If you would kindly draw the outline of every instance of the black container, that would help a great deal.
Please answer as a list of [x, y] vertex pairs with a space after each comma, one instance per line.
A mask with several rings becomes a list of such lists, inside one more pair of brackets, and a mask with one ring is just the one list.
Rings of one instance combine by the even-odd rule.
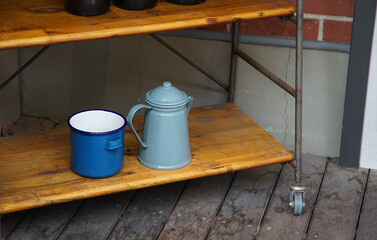
[[110, 2], [110, 0], [66, 0], [65, 3], [65, 10], [69, 13], [76, 15], [83, 16], [94, 16], [103, 14], [107, 12], [109, 8]]
[[168, 0], [168, 2], [169, 2], [181, 5], [193, 5], [202, 3], [206, 0]]
[[143, 10], [150, 9], [154, 7], [155, 7], [157, 0], [115, 0], [115, 5], [120, 8], [130, 10]]

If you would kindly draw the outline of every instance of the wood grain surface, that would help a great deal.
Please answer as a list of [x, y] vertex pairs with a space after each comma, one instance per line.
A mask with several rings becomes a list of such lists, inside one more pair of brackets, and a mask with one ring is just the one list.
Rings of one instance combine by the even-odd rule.
[[226, 174], [224, 175], [214, 176], [200, 179], [190, 180], [187, 186], [165, 225], [160, 234], [157, 240], [169, 240], [173, 239], [188, 240], [205, 240], [211, 225], [214, 220], [232, 181], [233, 174]]
[[[119, 173], [111, 177], [102, 179], [93, 179], [81, 177], [74, 173], [70, 167], [70, 153], [69, 130], [66, 128], [48, 131], [35, 135], [9, 137], [0, 139], [0, 202], [0, 214], [58, 203], [157, 185], [184, 180], [230, 172], [277, 163], [292, 161], [292, 154], [249, 117], [233, 104], [231, 103], [193, 109], [190, 114], [189, 118], [190, 140], [192, 160], [189, 165], [181, 169], [165, 171], [161, 170], [154, 170], [141, 165], [137, 159], [139, 145], [127, 127], [125, 135], [125, 148], [124, 167]], [[134, 124], [137, 129], [142, 129], [142, 118], [138, 118]]]
[[125, 240], [148, 239], [156, 239], [179, 198], [187, 182], [179, 182], [177, 183], [167, 184], [159, 186], [138, 190], [138, 191], [135, 197], [124, 213], [122, 218], [120, 218], [117, 224], [112, 231], [110, 236], [105, 239], [111, 240]]
[[[115, 194], [86, 199], [77, 211], [60, 235], [58, 239], [82, 239], [99, 240], [106, 239], [118, 221], [129, 204], [135, 193], [135, 191], [128, 191]], [[41, 238], [33, 238], [36, 239], [43, 239]]]
[[277, 16], [290, 15], [294, 13], [294, 8], [281, 0], [208, 0], [198, 5], [184, 6], [170, 3], [166, 1], [158, 1], [157, 6], [151, 10], [137, 11], [132, 11], [121, 9], [112, 5], [110, 7], [110, 11], [103, 15], [98, 16], [86, 17], [72, 15], [64, 11], [64, 0], [2, 0], [0, 10], [0, 49], [5, 49], [70, 42], [130, 35], [164, 31], [198, 27], [240, 20], [246, 20]]
[[328, 164], [326, 172], [313, 215], [307, 235], [308, 240], [322, 239], [343, 240], [354, 239], [354, 235], [356, 230], [359, 210], [364, 190], [364, 186], [367, 176], [367, 170], [363, 169], [351, 169], [343, 168], [338, 166], [338, 159], [332, 159]]
[[11, 234], [7, 238], [7, 240], [34, 240], [38, 239], [49, 240], [53, 240], [57, 238], [62, 230], [63, 230], [82, 203], [82, 200], [61, 204], [57, 206], [49, 206], [45, 208], [41, 208], [35, 209], [28, 211], [26, 215]]
[[369, 175], [369, 179], [365, 195], [364, 203], [363, 205], [356, 237], [357, 240], [373, 240], [377, 239], [377, 216], [376, 212], [377, 206], [377, 170], [371, 170]]
[[272, 193], [274, 186], [279, 174], [280, 169], [282, 168], [281, 164], [274, 165], [240, 171], [237, 174], [225, 199], [208, 236], [207, 239], [212, 240], [222, 239], [235, 240], [252, 239], [259, 226], [258, 226], [266, 206], [267, 201]]
[[305, 198], [306, 207], [303, 210], [303, 214], [298, 216], [292, 214], [292, 208], [288, 205], [290, 192], [289, 187], [294, 185], [295, 181], [294, 177], [295, 173], [294, 169], [288, 163], [284, 166], [269, 207], [260, 229], [258, 239], [263, 240], [278, 239], [301, 240], [305, 236], [307, 224], [310, 220], [310, 214], [314, 206], [315, 200], [321, 180], [325, 170], [326, 162], [327, 158], [317, 156], [303, 155], [303, 173], [302, 184], [306, 187]]
[[26, 213], [26, 211], [18, 211], [20, 212], [15, 212], [3, 215], [2, 214], [1, 221], [1, 238], [2, 236], [5, 240], [6, 239], [8, 235], [12, 232], [21, 220], [22, 220]]

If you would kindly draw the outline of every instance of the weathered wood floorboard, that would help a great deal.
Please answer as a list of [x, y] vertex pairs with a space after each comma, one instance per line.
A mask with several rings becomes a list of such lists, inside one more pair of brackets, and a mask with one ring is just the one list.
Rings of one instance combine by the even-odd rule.
[[56, 205], [50, 206], [42, 208], [33, 209], [28, 211], [27, 214], [22, 220], [15, 230], [11, 233], [7, 239], [12, 240], [34, 240], [41, 239], [46, 240], [55, 239], [59, 235], [71, 218], [81, 204], [82, 200]]
[[17, 225], [25, 215], [28, 212], [26, 211], [19, 211], [21, 212], [16, 212], [4, 215], [1, 219], [2, 223], [1, 230], [1, 236], [4, 238], [6, 238], [12, 231]]
[[179, 182], [170, 184], [153, 187], [139, 190], [133, 200], [127, 208], [122, 218], [118, 222], [108, 239], [111, 240], [118, 240], [125, 239], [129, 240], [134, 239], [140, 239], [144, 240], [153, 239], [157, 237], [175, 205], [185, 186], [186, 182]]
[[116, 194], [102, 196], [85, 200], [73, 217], [58, 239], [61, 240], [87, 239], [94, 240], [101, 240], [106, 239], [112, 229], [128, 205], [133, 196], [136, 191], [129, 191]]
[[367, 171], [364, 169], [347, 169], [338, 166], [338, 161], [334, 159], [329, 162], [317, 203], [308, 232], [307, 239], [320, 239], [343, 240], [353, 239], [356, 228], [358, 214], [367, 175]]
[[305, 232], [307, 222], [314, 204], [315, 198], [326, 164], [326, 158], [303, 155], [303, 176], [302, 183], [306, 188], [306, 206], [303, 211], [303, 214], [299, 216], [293, 216], [291, 207], [288, 205], [289, 201], [289, 186], [294, 185], [295, 181], [294, 179], [295, 173], [294, 169], [289, 164], [285, 164], [274, 194], [261, 227], [258, 238], [262, 240], [282, 239], [287, 240], [302, 239]]
[[231, 240], [235, 239], [239, 240], [246, 239], [252, 239], [256, 231], [264, 210], [282, 166], [281, 164], [245, 170], [238, 172], [225, 199], [207, 239], [215, 240], [222, 239], [227, 239]]
[[215, 218], [219, 208], [231, 183], [233, 174], [226, 174], [192, 180], [190, 181], [169, 218], [158, 239], [163, 240], [168, 240], [177, 239], [184, 240], [188, 239], [197, 240], [204, 239], [207, 235], [211, 225]]
[[373, 240], [377, 239], [377, 213], [376, 215], [377, 207], [377, 170], [371, 170], [364, 201], [360, 218], [359, 225], [356, 237], [357, 240]]

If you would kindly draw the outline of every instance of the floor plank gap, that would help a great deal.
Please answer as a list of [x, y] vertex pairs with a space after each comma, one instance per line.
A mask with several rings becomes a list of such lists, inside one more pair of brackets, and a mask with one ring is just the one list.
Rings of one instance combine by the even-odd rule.
[[205, 238], [211, 225], [213, 218], [216, 218], [217, 211], [228, 189], [232, 179], [232, 174], [226, 174], [202, 178], [190, 181], [180, 200], [178, 201], [177, 205], [170, 215], [168, 220], [161, 233], [158, 239], [163, 240], [178, 239], [197, 240]]
[[[189, 181], [185, 181], [185, 183], [181, 192], [179, 196], [175, 202], [173, 206], [171, 211], [169, 212], [169, 216], [170, 216], [172, 212], [173, 212], [182, 196], [186, 189], [190, 180]], [[162, 225], [162, 227], [158, 234], [157, 235], [154, 239], [155, 240], [156, 240], [160, 237], [162, 230], [165, 226], [168, 220], [168, 218], [166, 218]]]
[[377, 217], [376, 213], [377, 205], [377, 170], [369, 170], [369, 177], [365, 194], [363, 205], [362, 207], [357, 230], [356, 237], [357, 240], [373, 240], [377, 239], [377, 227], [376, 229], [377, 221]]
[[323, 185], [319, 194], [317, 204], [313, 214], [309, 229], [307, 233], [307, 239], [311, 240], [320, 239], [347, 240], [353, 239], [356, 225], [359, 208], [363, 194], [364, 186], [367, 176], [368, 171], [365, 169], [355, 169], [345, 168], [338, 165], [338, 159], [330, 159], [323, 182]]
[[358, 228], [359, 228], [361, 214], [365, 200], [366, 192], [367, 189], [370, 176], [371, 171], [369, 168], [368, 173], [364, 184], [364, 188], [362, 198], [360, 204], [358, 213], [357, 218], [356, 226], [355, 228], [354, 235], [353, 239], [356, 240]]
[[226, 240], [231, 240], [235, 239], [240, 240], [250, 240], [254, 235], [268, 199], [275, 183], [279, 172], [282, 166], [279, 163], [274, 165], [240, 171], [239, 171], [235, 179], [229, 192], [225, 198], [225, 200], [219, 212], [216, 217], [216, 222], [212, 227], [208, 240], [215, 240], [219, 239]]
[[138, 190], [134, 190], [133, 194], [130, 200], [124, 207], [118, 219], [113, 225], [110, 229], [107, 235], [104, 239], [108, 240], [113, 232], [114, 230], [117, 226], [122, 218], [126, 217], [124, 216], [126, 211], [130, 205], [134, 200], [135, 199], [138, 192], [141, 191], [140, 189]]
[[39, 208], [33, 209], [29, 211], [14, 231], [8, 236], [8, 240], [33, 240], [37, 239], [50, 240], [56, 239], [56, 238], [62, 231], [66, 226], [67, 222], [72, 216], [79, 206], [83, 200], [79, 200], [61, 204], [48, 206], [43, 208]]
[[124, 213], [124, 217], [119, 220], [116, 227], [113, 230], [108, 239], [115, 240], [151, 239], [155, 239], [159, 234], [163, 226], [170, 214], [175, 203], [183, 190], [185, 182], [178, 182], [170, 184], [163, 185], [141, 190], [137, 194]]
[[216, 218], [213, 218], [212, 222], [206, 236], [205, 235], [205, 240], [207, 240], [209, 236], [213, 226], [216, 222], [216, 219], [225, 201], [226, 197], [228, 194], [233, 185], [233, 184], [238, 172], [234, 172], [236, 173], [233, 173], [231, 182], [225, 194], [224, 195], [223, 199], [217, 210], [215, 217]]
[[13, 232], [23, 220], [27, 214], [28, 212], [28, 210], [25, 211], [17, 212], [3, 215], [1, 219], [2, 220], [1, 222], [2, 226], [1, 227], [1, 236], [5, 239], [7, 239], [9, 235], [11, 235]]
[[283, 168], [286, 164], [282, 164], [280, 170], [276, 179], [272, 190], [270, 194], [264, 209], [257, 227], [257, 229], [254, 235], [254, 238], [252, 239], [256, 240], [258, 238], [260, 229], [263, 223], [263, 221], [266, 215], [267, 211], [267, 210], [269, 207], [273, 196], [277, 187], [277, 185], [282, 174]]
[[325, 174], [326, 173], [329, 161], [329, 159], [328, 157], [323, 171], [323, 172], [318, 188], [316, 194], [313, 206], [310, 212], [310, 214], [307, 223], [305, 231], [303, 238], [303, 240], [305, 240], [307, 239], [307, 235], [310, 225], [313, 215], [315, 209], [318, 201], [318, 197], [322, 187], [323, 183], [323, 181]]
[[64, 226], [61, 230], [56, 236], [54, 239], [55, 240], [57, 240], [59, 238], [66, 228], [71, 221], [82, 206], [83, 204], [86, 200], [80, 200], [80, 204], [79, 205], [76, 209], [76, 210], [72, 212], [71, 217], [70, 215], [66, 222]]
[[301, 215], [292, 215], [292, 209], [289, 205], [289, 201], [290, 193], [289, 188], [295, 181], [295, 169], [288, 164], [284, 165], [279, 181], [269, 207], [265, 216], [258, 236], [258, 240], [282, 239], [293, 240], [302, 240], [304, 235], [306, 226], [310, 212], [313, 206], [318, 187], [321, 180], [326, 163], [327, 158], [318, 156], [307, 155], [303, 155], [303, 168], [302, 185], [306, 187], [305, 199], [306, 205]]

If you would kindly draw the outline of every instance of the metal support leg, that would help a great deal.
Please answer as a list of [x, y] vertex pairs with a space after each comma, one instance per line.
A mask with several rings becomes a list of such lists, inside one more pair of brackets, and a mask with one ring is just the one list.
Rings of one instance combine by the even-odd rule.
[[229, 88], [228, 101], [230, 102], [234, 102], [235, 90], [236, 69], [237, 65], [237, 54], [233, 51], [238, 47], [239, 39], [239, 29], [240, 23], [237, 21], [233, 23], [233, 27], [231, 53], [230, 73], [229, 80]]
[[152, 37], [175, 54], [181, 58], [206, 76], [224, 89], [224, 90], [229, 91], [229, 87], [224, 84], [220, 81], [218, 80], [212, 75], [203, 69], [197, 64], [192, 61], [186, 57], [181, 53], [178, 51], [173, 47], [166, 42], [164, 41], [155, 34], [150, 34], [151, 38]]
[[293, 214], [298, 215], [302, 214], [302, 209], [305, 205], [305, 198], [304, 200], [305, 192], [305, 188], [301, 186], [302, 176], [302, 96], [303, 74], [303, 14], [304, 0], [297, 0], [297, 8], [296, 10], [297, 14], [296, 37], [296, 90], [295, 113], [295, 154], [296, 166], [295, 179], [296, 185], [291, 187], [291, 195], [290, 204], [293, 209]]
[[251, 57], [249, 56], [244, 52], [240, 49], [236, 47], [236, 48], [233, 49], [233, 53], [237, 54], [237, 55], [257, 70], [271, 80], [280, 87], [292, 96], [296, 98], [296, 90], [288, 84], [281, 79], [276, 75], [261, 64]]
[[[24, 72], [20, 72], [18, 76], [19, 84], [19, 96], [20, 114], [23, 115], [24, 113], [24, 83], [23, 78], [24, 80], [23, 73]], [[23, 50], [24, 49], [20, 48], [17, 50], [18, 56], [18, 68], [21, 68], [23, 64], [22, 55], [23, 57]]]
[[47, 50], [50, 46], [48, 45], [49, 46], [45, 46], [39, 51], [29, 60], [13, 74], [5, 81], [0, 85], [0, 91], [4, 88], [16, 77], [32, 63]]

